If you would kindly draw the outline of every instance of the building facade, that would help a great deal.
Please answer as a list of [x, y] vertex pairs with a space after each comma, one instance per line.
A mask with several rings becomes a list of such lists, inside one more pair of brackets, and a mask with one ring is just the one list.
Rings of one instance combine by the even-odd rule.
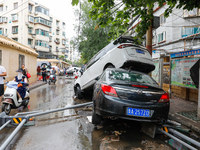
[[13, 80], [14, 78], [17, 74], [16, 70], [17, 70], [22, 67], [20, 66], [25, 63], [25, 67], [29, 70], [27, 71], [31, 74], [31, 78], [29, 78], [29, 83], [33, 83], [37, 81], [37, 73], [36, 69], [37, 63], [37, 59], [38, 53], [34, 52], [36, 51], [32, 49], [17, 42], [6, 37], [0, 35], [0, 65], [4, 66], [6, 70], [7, 74], [7, 77], [6, 77], [8, 81]]
[[7, 37], [19, 42], [20, 43], [30, 47], [34, 49], [39, 53], [38, 58], [57, 58], [62, 55], [66, 56], [66, 43], [65, 22], [62, 21], [55, 17], [50, 15], [50, 10], [44, 6], [41, 5], [30, 0], [5, 0], [0, 3], [0, 34]]

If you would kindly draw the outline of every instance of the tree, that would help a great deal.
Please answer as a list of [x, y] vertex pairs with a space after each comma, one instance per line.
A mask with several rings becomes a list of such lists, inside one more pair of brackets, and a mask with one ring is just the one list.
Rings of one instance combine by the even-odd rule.
[[[110, 27], [108, 26], [104, 28], [99, 27], [98, 29], [96, 22], [96, 21], [91, 19], [89, 16], [89, 12], [92, 8], [92, 4], [86, 1], [86, 0], [82, 3], [81, 4], [81, 12], [76, 11], [76, 15], [79, 20], [79, 24], [75, 26], [76, 31], [78, 36], [70, 43], [73, 43], [79, 51], [80, 52], [82, 57], [82, 61], [85, 62], [89, 61], [94, 55], [109, 43], [109, 38], [110, 40], [109, 33], [108, 35]], [[95, 28], [96, 26], [96, 30]]]
[[[182, 8], [185, 10], [191, 10], [194, 8], [200, 8], [200, 1], [198, 0], [153, 0], [155, 1], [149, 0], [117, 0], [88, 0], [89, 2], [93, 2], [93, 4], [92, 8], [90, 12], [90, 15], [96, 22], [100, 27], [106, 27], [106, 26], [111, 24], [112, 30], [110, 31], [110, 35], [116, 36], [116, 32], [121, 33], [129, 26], [129, 22], [131, 21], [133, 17], [140, 15], [141, 21], [139, 25], [137, 25], [136, 32], [138, 33], [137, 37], [134, 38], [136, 39], [141, 39], [142, 37], [146, 32], [151, 24], [150, 21], [153, 17], [153, 7], [155, 3], [159, 4], [160, 8], [165, 2], [169, 7], [165, 10], [165, 15], [166, 17], [171, 13], [173, 8]], [[75, 5], [79, 3], [79, 0], [72, 0], [72, 5]], [[117, 28], [118, 30], [115, 29]]]

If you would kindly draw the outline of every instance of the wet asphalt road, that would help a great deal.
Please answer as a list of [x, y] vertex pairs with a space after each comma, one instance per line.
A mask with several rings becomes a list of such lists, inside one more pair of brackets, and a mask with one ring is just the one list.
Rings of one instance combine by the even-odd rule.
[[[35, 118], [35, 126], [23, 127], [17, 135], [12, 141], [6, 149], [9, 150], [68, 150], [139, 150], [165, 150], [174, 149], [160, 139], [164, 138], [166, 137], [158, 136], [154, 139], [147, 136], [140, 131], [141, 127], [139, 123], [121, 120], [109, 121], [105, 122], [103, 127], [95, 127], [90, 123], [92, 112], [92, 107], [87, 108], [73, 109], [41, 116]], [[47, 110], [64, 107], [86, 102], [90, 102], [91, 98], [84, 99], [80, 100], [73, 97], [73, 80], [64, 78], [65, 77], [60, 77], [55, 85], [49, 85], [47, 84], [31, 91], [30, 96], [30, 102], [28, 108], [24, 108], [22, 112], [42, 110]], [[9, 127], [0, 132], [0, 146], [3, 142], [14, 129], [14, 127]], [[14, 115], [19, 112], [19, 108], [15, 110], [12, 110], [10, 115]]]

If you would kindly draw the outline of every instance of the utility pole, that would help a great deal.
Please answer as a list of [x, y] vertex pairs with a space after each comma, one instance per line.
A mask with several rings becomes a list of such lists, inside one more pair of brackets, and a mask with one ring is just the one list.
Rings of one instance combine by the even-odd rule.
[[149, 28], [146, 33], [146, 47], [149, 51], [152, 56], [152, 19], [149, 21], [151, 22], [151, 26]]

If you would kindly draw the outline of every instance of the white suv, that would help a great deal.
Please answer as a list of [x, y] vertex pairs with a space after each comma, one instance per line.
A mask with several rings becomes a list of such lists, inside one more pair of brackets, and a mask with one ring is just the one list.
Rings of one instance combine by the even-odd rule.
[[91, 59], [87, 64], [82, 72], [82, 75], [75, 81], [74, 88], [75, 93], [76, 97], [81, 98], [83, 97], [83, 93], [87, 90], [91, 90], [92, 89], [97, 77], [99, 77], [106, 68], [122, 68], [134, 70], [143, 72], [148, 73], [154, 70], [155, 68], [152, 58], [148, 50], [144, 47], [134, 44], [134, 42], [133, 37], [129, 36], [121, 36], [121, 37], [114, 41], [109, 44], [96, 54]]

